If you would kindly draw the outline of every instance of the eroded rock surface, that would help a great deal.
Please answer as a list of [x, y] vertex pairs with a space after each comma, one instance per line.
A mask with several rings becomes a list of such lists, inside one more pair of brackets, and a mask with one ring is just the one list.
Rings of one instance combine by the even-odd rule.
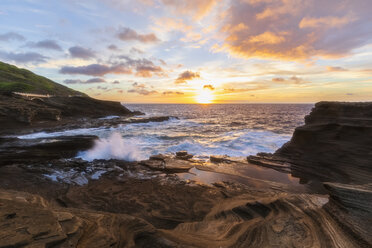
[[134, 247], [145, 243], [154, 245], [152, 247], [171, 247], [172, 242], [160, 237], [157, 230], [150, 224], [141, 219], [123, 214], [116, 214], [105, 212], [68, 208], [60, 208], [52, 207], [44, 198], [34, 195], [21, 192], [0, 190], [0, 247], [106, 247]]
[[[90, 137], [73, 147], [73, 138], [57, 141], [54, 148], [47, 138], [43, 146], [40, 140], [21, 140], [9, 138], [1, 140], [1, 161], [9, 160], [0, 167], [0, 247], [302, 247], [332, 247], [343, 248], [372, 247], [370, 228], [372, 221], [372, 195], [370, 163], [370, 105], [319, 103], [306, 120], [306, 125], [297, 129], [291, 141], [273, 154], [261, 154], [249, 158], [249, 162], [226, 157], [211, 156], [209, 161], [199, 161], [186, 152], [180, 152], [175, 155], [156, 155], [145, 161], [131, 162], [116, 160], [95, 160], [90, 162], [70, 157], [79, 147], [90, 144]], [[300, 177], [302, 182], [324, 181], [324, 189], [320, 190], [312, 184], [300, 185], [296, 177]], [[70, 151], [69, 158], [57, 157]], [[260, 166], [258, 171], [252, 163]]]

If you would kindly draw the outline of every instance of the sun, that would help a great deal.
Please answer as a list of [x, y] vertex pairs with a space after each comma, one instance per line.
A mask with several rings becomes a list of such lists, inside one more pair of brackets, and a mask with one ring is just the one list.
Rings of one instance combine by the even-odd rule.
[[197, 103], [204, 104], [209, 104], [213, 102], [214, 96], [211, 90], [209, 89], [204, 88], [199, 91], [195, 98]]

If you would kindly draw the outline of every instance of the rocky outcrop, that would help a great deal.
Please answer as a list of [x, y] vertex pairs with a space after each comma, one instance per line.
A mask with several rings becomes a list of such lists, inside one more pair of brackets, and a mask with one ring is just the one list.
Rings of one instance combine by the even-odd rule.
[[25, 128], [32, 126], [34, 127], [41, 126], [55, 126], [59, 124], [64, 123], [63, 120], [68, 119], [87, 118], [85, 117], [96, 118], [112, 115], [125, 116], [131, 116], [142, 113], [136, 112], [132, 112], [123, 106], [118, 102], [104, 101], [95, 99], [88, 97], [73, 96], [71, 97], [59, 97], [39, 98], [31, 99], [11, 94], [5, 95], [0, 94], [0, 124], [2, 128], [1, 133], [9, 133], [11, 130]]
[[152, 225], [141, 219], [123, 214], [119, 214], [79, 209], [53, 207], [43, 198], [39, 196], [21, 192], [0, 190], [0, 247], [130, 247], [139, 246], [142, 244], [151, 244], [155, 247], [170, 247], [172, 243], [163, 238], [159, 238], [159, 233]]
[[57, 109], [61, 111], [62, 117], [100, 117], [112, 115], [117, 115], [121, 116], [126, 115], [134, 115], [132, 112], [123, 106], [119, 102], [109, 101], [105, 101], [92, 98], [88, 97], [76, 97], [56, 97], [44, 98], [38, 101], [44, 104], [49, 107]]
[[76, 136], [64, 136], [49, 138], [29, 139], [7, 138], [0, 138], [0, 166], [8, 164], [32, 162], [38, 161], [42, 162], [55, 159], [65, 159], [75, 157], [79, 151], [91, 148], [94, 144], [94, 142], [97, 138], [96, 136], [82, 135], [78, 135]]
[[322, 181], [363, 184], [371, 181], [372, 169], [372, 103], [349, 103], [327, 102], [321, 102], [316, 104], [310, 115], [305, 117], [305, 125], [297, 128], [294, 133], [292, 139], [272, 155], [268, 154], [264, 154], [260, 156], [254, 156], [247, 158], [250, 162], [276, 168], [290, 169], [293, 176], [300, 177], [305, 182], [313, 179]]
[[[332, 230], [330, 237], [344, 246], [372, 247], [372, 240], [368, 231], [372, 220], [372, 210], [370, 206], [372, 194], [371, 180], [372, 176], [372, 103], [353, 103], [321, 102], [316, 104], [310, 115], [305, 117], [305, 125], [296, 129], [291, 140], [273, 154], [260, 154], [248, 157], [249, 162], [262, 166], [285, 172], [290, 172], [293, 176], [301, 178], [302, 183], [317, 181], [322, 181], [329, 192], [329, 202], [322, 209], [322, 215], [328, 215], [328, 230]], [[352, 243], [341, 241], [342, 237], [333, 238], [343, 232], [344, 238], [354, 240]], [[326, 221], [320, 220], [320, 224], [324, 225]], [[338, 230], [333, 230], [334, 226], [338, 226]]]
[[173, 173], [176, 172], [186, 172], [190, 170], [190, 169], [196, 165], [193, 161], [187, 161], [193, 157], [187, 156], [189, 154], [181, 153], [181, 157], [179, 152], [174, 159], [169, 156], [166, 156], [161, 154], [153, 156], [150, 157], [150, 159], [142, 161], [139, 163], [153, 170], [155, 170]]

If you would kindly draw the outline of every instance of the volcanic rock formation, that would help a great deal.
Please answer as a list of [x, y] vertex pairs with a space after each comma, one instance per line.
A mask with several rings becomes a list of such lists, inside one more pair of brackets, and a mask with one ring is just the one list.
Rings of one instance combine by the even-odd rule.
[[[133, 162], [114, 160], [95, 160], [90, 162], [72, 158], [79, 147], [71, 145], [75, 138], [55, 138], [56, 145], [50, 139], [40, 140], [21, 140], [14, 138], [1, 139], [0, 158], [4, 163], [0, 167], [0, 247], [302, 247], [340, 247], [345, 248], [372, 247], [372, 241], [369, 229], [372, 222], [371, 147], [372, 103], [331, 103], [323, 102], [317, 104], [303, 126], [296, 129], [292, 139], [274, 154], [260, 154], [247, 158], [251, 162], [225, 157], [211, 157], [210, 161], [201, 161], [184, 152], [180, 152], [175, 155], [156, 155], [145, 161]], [[299, 176], [306, 184], [301, 186], [252, 176], [253, 163], [260, 165], [259, 170], [268, 170], [285, 176], [289, 180]], [[201, 171], [208, 178], [218, 175], [240, 180], [230, 181], [221, 180], [214, 182], [199, 180], [182, 179], [184, 175], [197, 177]], [[94, 136], [81, 136], [79, 146], [86, 148], [91, 147]]]

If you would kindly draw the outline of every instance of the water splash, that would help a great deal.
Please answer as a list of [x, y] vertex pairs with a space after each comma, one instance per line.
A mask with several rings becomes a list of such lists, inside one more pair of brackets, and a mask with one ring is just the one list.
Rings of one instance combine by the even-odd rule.
[[129, 161], [137, 161], [146, 158], [142, 155], [135, 139], [123, 139], [120, 133], [114, 132], [107, 138], [101, 138], [95, 142], [95, 144], [93, 148], [87, 151], [81, 152], [78, 154], [78, 158], [81, 158], [88, 161], [92, 161], [95, 159], [106, 159], [104, 160], [113, 159], [117, 159]]

